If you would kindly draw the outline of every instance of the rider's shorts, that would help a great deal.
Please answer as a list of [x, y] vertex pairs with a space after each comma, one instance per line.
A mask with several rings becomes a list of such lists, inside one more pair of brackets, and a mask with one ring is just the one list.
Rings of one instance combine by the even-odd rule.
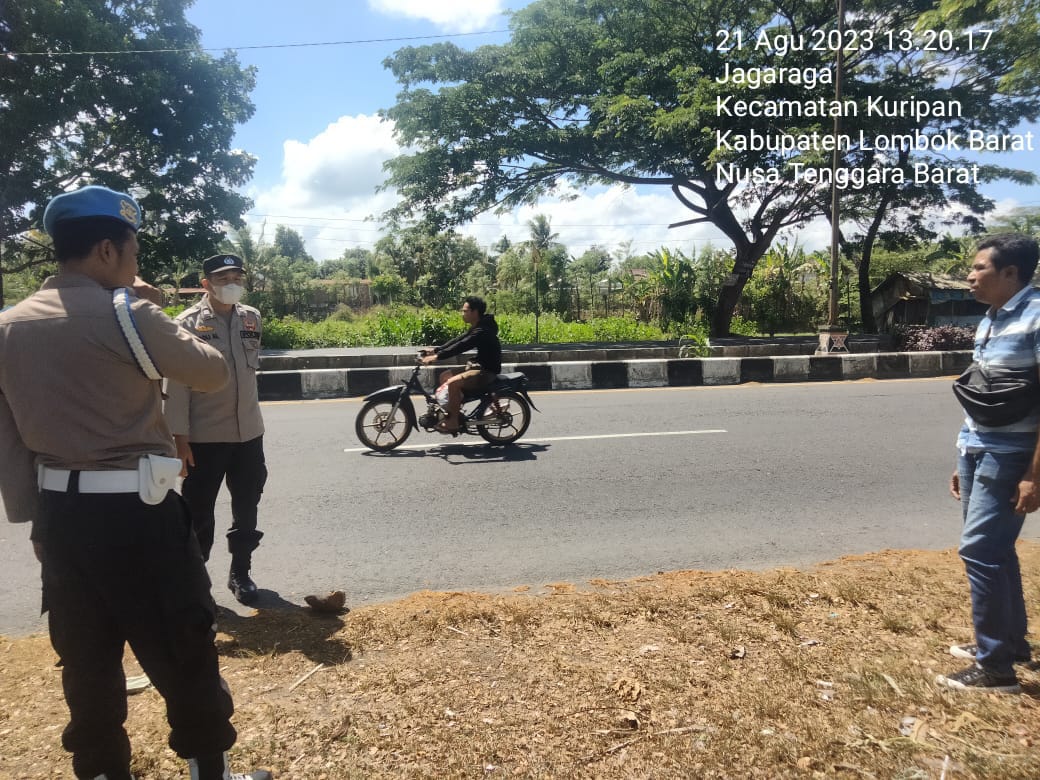
[[464, 369], [455, 375], [460, 377], [461, 388], [465, 393], [475, 394], [479, 393], [491, 385], [497, 376], [495, 372], [476, 369]]

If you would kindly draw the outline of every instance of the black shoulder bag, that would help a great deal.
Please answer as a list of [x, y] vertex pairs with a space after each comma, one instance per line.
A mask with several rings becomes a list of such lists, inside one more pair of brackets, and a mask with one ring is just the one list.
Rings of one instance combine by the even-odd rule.
[[969, 416], [979, 424], [989, 427], [998, 427], [1010, 425], [1023, 419], [1040, 406], [1040, 377], [1036, 366], [1022, 369], [996, 368], [987, 369], [974, 361], [953, 383], [953, 390], [959, 402]]

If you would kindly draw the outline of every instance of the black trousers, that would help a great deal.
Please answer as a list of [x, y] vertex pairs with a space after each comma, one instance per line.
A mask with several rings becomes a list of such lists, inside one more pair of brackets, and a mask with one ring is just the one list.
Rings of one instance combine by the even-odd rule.
[[229, 551], [233, 558], [244, 557], [247, 561], [250, 554], [258, 546], [263, 534], [257, 530], [258, 506], [268, 475], [261, 436], [243, 443], [190, 443], [195, 464], [190, 468], [182, 486], [182, 494], [189, 507], [193, 524], [204, 559], [208, 561], [215, 536], [215, 504], [222, 483], [226, 483], [231, 497], [232, 526], [227, 535]]
[[232, 698], [220, 676], [214, 638], [215, 608], [206, 571], [182, 498], [172, 491], [160, 505], [146, 506], [136, 494], [86, 494], [42, 492], [42, 515], [32, 534], [45, 547], [42, 569], [44, 607], [49, 613], [50, 639], [63, 664], [62, 681], [70, 718], [61, 741], [72, 754], [76, 777], [125, 776], [129, 766], [130, 744], [124, 726], [127, 706], [122, 657], [127, 642], [166, 703], [171, 749], [184, 758], [220, 753], [234, 745], [236, 733], [229, 720], [233, 712]]

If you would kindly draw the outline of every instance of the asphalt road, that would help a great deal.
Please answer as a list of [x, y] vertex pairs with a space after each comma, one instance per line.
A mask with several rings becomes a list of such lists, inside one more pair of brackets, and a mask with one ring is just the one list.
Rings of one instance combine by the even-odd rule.
[[[621, 578], [673, 569], [763, 568], [811, 563], [884, 548], [951, 548], [957, 544], [960, 510], [946, 491], [960, 415], [946, 379], [540, 393], [533, 396], [539, 407], [527, 436], [515, 447], [493, 449], [474, 439], [415, 433], [407, 444], [420, 447], [382, 455], [363, 452], [352, 430], [358, 399], [264, 404], [270, 478], [261, 508], [261, 525], [267, 536], [254, 558], [254, 576], [261, 588], [261, 606], [301, 602], [304, 595], [342, 588], [352, 605], [382, 601], [418, 590], [504, 589], [602, 577]], [[0, 634], [19, 635], [45, 628], [39, 612], [38, 570], [27, 541], [28, 528], [0, 524]], [[210, 565], [218, 603], [237, 608], [224, 586], [229, 558], [218, 540]], [[224, 494], [218, 507], [218, 531], [231, 518]], [[1036, 523], [1030, 522], [1025, 535], [1040, 539]]]

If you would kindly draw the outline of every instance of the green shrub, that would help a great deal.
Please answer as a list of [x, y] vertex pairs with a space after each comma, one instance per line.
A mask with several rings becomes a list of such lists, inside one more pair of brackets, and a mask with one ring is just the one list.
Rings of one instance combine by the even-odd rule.
[[465, 325], [461, 317], [457, 312], [442, 310], [424, 310], [421, 315], [419, 327], [419, 337], [415, 345], [434, 345], [443, 343], [459, 333]]
[[317, 348], [326, 348], [348, 346], [363, 346], [358, 333], [352, 328], [350, 323], [337, 320], [328, 319], [306, 329], [306, 348], [310, 349]]
[[398, 308], [387, 311], [380, 311], [376, 316], [375, 326], [373, 330], [374, 340], [374, 346], [397, 346], [414, 343], [414, 337], [418, 329], [418, 317], [406, 310]]
[[732, 319], [729, 332], [733, 335], [750, 336], [756, 336], [760, 335], [755, 323], [742, 317], [735, 315]]
[[329, 319], [346, 322], [353, 322], [357, 316], [356, 312], [349, 306], [341, 303], [331, 315], [329, 315]]
[[503, 343], [516, 344], [549, 343], [604, 342], [665, 340], [669, 337], [657, 327], [622, 317], [597, 318], [587, 322], [566, 322], [555, 314], [543, 314], [538, 319], [538, 338], [535, 337], [535, 318], [533, 314], [516, 315], [506, 314], [496, 317], [499, 327], [499, 336]]
[[658, 327], [631, 319], [622, 317], [595, 318], [591, 323], [592, 329], [592, 340], [609, 342], [620, 341], [631, 341], [662, 340], [668, 336]]
[[[263, 346], [278, 349], [301, 349], [331, 347], [377, 346], [411, 346], [440, 344], [463, 332], [465, 326], [457, 311], [425, 309], [419, 311], [403, 306], [379, 307], [368, 313], [347, 318], [338, 312], [322, 322], [314, 323], [304, 322], [292, 317], [265, 319]], [[588, 322], [565, 322], [555, 314], [543, 314], [538, 319], [538, 341], [545, 343], [602, 342], [667, 340], [670, 336], [654, 326], [623, 317], [598, 318]], [[533, 314], [503, 314], [496, 317], [501, 341], [507, 344], [535, 344], [535, 319]]]
[[291, 317], [284, 318], [267, 318], [263, 324], [263, 346], [268, 348], [283, 349], [290, 349], [299, 348], [304, 339], [304, 329], [309, 325]]

